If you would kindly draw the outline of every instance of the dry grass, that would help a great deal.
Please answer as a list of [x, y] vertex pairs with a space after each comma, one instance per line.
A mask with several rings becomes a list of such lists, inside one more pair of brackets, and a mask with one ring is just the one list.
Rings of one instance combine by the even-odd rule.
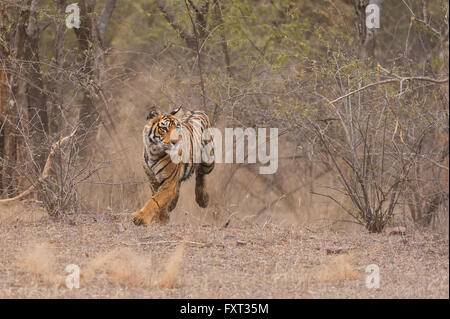
[[346, 280], [355, 280], [362, 279], [362, 274], [358, 273], [355, 269], [351, 261], [351, 257], [347, 254], [336, 256], [332, 256], [323, 264], [319, 266], [314, 268], [311, 272], [306, 274], [307, 281], [322, 282], [326, 283]]
[[17, 254], [15, 261], [16, 265], [22, 270], [38, 277], [47, 285], [62, 284], [62, 276], [58, 275], [56, 258], [52, 247], [47, 243], [30, 243], [24, 250]]
[[97, 275], [105, 275], [112, 283], [116, 283], [121, 285], [139, 287], [150, 287], [152, 283], [153, 270], [150, 257], [144, 254], [138, 254], [129, 248], [127, 247], [117, 247], [110, 251], [99, 253], [94, 259], [90, 261], [86, 269], [86, 272], [81, 274], [81, 279], [88, 281]]
[[[0, 223], [0, 298], [234, 298], [449, 298], [449, 236], [407, 228], [406, 235], [369, 234], [362, 229], [350, 232], [332, 231], [328, 228], [310, 229], [297, 226], [284, 227], [268, 222], [253, 224], [234, 217], [226, 228], [198, 222], [194, 219], [188, 219], [181, 206], [175, 210], [169, 225], [163, 226], [137, 227], [133, 225], [129, 214], [83, 214], [56, 220], [43, 215], [38, 219], [23, 219], [11, 218]], [[79, 265], [82, 276], [79, 289], [69, 289], [64, 286], [65, 268], [69, 264]], [[378, 264], [381, 273], [380, 289], [367, 289], [365, 283], [365, 268], [371, 264]], [[123, 225], [122, 229], [117, 227], [118, 222]], [[0, 207], [0, 216], [4, 211]]]
[[170, 258], [167, 265], [166, 269], [158, 283], [158, 288], [168, 289], [173, 288], [176, 282], [180, 267], [183, 259], [183, 255], [185, 244], [184, 240], [176, 249], [172, 256]]

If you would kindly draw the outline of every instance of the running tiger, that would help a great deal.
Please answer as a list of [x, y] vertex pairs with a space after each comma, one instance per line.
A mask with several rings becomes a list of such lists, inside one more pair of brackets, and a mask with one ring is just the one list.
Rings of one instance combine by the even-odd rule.
[[[209, 199], [205, 184], [205, 175], [209, 174], [214, 168], [214, 162], [213, 157], [205, 160], [201, 155], [204, 148], [211, 140], [203, 140], [203, 133], [211, 127], [208, 116], [203, 111], [188, 111], [181, 117], [181, 106], [169, 114], [159, 114], [154, 110], [150, 112], [147, 118], [148, 122], [145, 126], [143, 132], [144, 151], [143, 156], [143, 165], [150, 182], [152, 197], [139, 212], [135, 213], [133, 221], [136, 225], [151, 224], [158, 222], [167, 223], [169, 219], [168, 213], [176, 207], [179, 195], [180, 183], [188, 179], [195, 171], [196, 175], [195, 198], [200, 207], [207, 207]], [[177, 157], [183, 157], [183, 161], [173, 161]]]

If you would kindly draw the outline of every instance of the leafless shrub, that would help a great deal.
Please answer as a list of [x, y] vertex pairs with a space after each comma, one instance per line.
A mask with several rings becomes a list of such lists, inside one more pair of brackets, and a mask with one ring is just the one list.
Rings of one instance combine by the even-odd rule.
[[[414, 81], [428, 81], [434, 83], [445, 83], [449, 79], [439, 80], [423, 77], [403, 77], [387, 72], [386, 78], [364, 86], [365, 77], [361, 70], [346, 73], [342, 71], [341, 61], [335, 57], [336, 68], [335, 79], [343, 96], [332, 101], [327, 101], [330, 108], [325, 114], [326, 120], [309, 120], [308, 125], [321, 144], [316, 150], [322, 162], [328, 167], [332, 167], [337, 175], [337, 182], [342, 188], [332, 188], [338, 190], [350, 200], [352, 207], [348, 207], [333, 196], [322, 194], [335, 202], [359, 223], [371, 232], [381, 232], [392, 219], [397, 207], [405, 197], [406, 189], [425, 176], [412, 175], [413, 168], [423, 167], [424, 158], [434, 159], [436, 155], [424, 146], [428, 137], [436, 128], [438, 120], [428, 123], [421, 118], [421, 112], [416, 117], [403, 115], [403, 103], [410, 102], [415, 92], [421, 86], [402, 89], [403, 82]], [[378, 87], [393, 82], [400, 82], [400, 92]], [[414, 122], [414, 126], [406, 128], [408, 122]], [[351, 89], [352, 83], [358, 85], [358, 89]], [[434, 202], [434, 210], [439, 203]]]
[[64, 214], [77, 212], [83, 207], [83, 201], [79, 194], [80, 187], [102, 168], [106, 166], [106, 163], [93, 162], [80, 156], [79, 144], [74, 138], [67, 147], [61, 150], [56, 158], [57, 160], [52, 170], [51, 177], [44, 182], [39, 189], [39, 195], [50, 215], [55, 216], [60, 216]]

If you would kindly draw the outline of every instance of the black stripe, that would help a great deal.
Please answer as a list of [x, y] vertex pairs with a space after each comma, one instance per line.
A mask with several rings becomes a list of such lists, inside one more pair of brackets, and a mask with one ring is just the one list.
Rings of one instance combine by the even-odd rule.
[[153, 169], [153, 167], [161, 161], [161, 159], [159, 159], [153, 163], [150, 168]]
[[192, 112], [191, 113], [187, 118], [185, 121], [185, 122], [189, 122], [190, 120], [195, 114], [196, 113]]
[[166, 178], [161, 181], [160, 183], [161, 185], [167, 180], [171, 178], [177, 170], [177, 167], [175, 167], [175, 168], [171, 174]]
[[190, 164], [186, 164], [186, 168], [185, 173], [183, 176], [183, 178], [186, 178], [191, 175], [193, 165], [189, 163]]
[[[155, 157], [161, 153], [154, 153], [150, 151], [149, 150], [151, 156], [152, 155], [154, 157]], [[158, 159], [162, 157], [163, 156], [159, 156]]]
[[213, 165], [209, 166], [202, 166], [207, 169], [203, 169], [203, 171], [205, 174], [209, 174], [213, 169], [215, 167]]
[[149, 160], [147, 152], [144, 152], [144, 160], [147, 165], [148, 165], [148, 162]]
[[157, 175], [171, 163], [171, 162], [169, 159], [166, 164], [161, 168], [160, 168], [156, 174], [154, 175]]
[[187, 166], [188, 165], [183, 165], [183, 169], [182, 180], [184, 177], [186, 172]]

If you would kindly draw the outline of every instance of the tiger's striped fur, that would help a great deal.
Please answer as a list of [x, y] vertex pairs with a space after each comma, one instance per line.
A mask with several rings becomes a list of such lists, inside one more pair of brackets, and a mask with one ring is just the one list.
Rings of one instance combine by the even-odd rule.
[[[176, 116], [179, 112], [180, 108], [168, 114], [159, 114], [152, 110], [147, 118], [149, 122], [145, 125], [143, 132], [143, 140], [144, 144], [143, 161], [144, 170], [149, 179], [152, 192], [152, 197], [139, 212], [135, 213], [133, 221], [136, 225], [149, 224], [156, 222], [167, 222], [169, 218], [168, 213], [176, 207], [179, 195], [180, 183], [188, 179], [195, 171], [196, 175], [195, 198], [200, 207], [208, 206], [209, 197], [206, 191], [205, 180], [205, 175], [209, 174], [214, 168], [214, 160], [208, 163], [202, 159], [201, 153], [205, 145], [212, 141], [203, 141], [202, 136], [203, 132], [211, 127], [208, 116], [203, 111], [187, 111], [181, 119]], [[172, 160], [171, 155], [185, 156], [184, 160], [179, 162]]]

